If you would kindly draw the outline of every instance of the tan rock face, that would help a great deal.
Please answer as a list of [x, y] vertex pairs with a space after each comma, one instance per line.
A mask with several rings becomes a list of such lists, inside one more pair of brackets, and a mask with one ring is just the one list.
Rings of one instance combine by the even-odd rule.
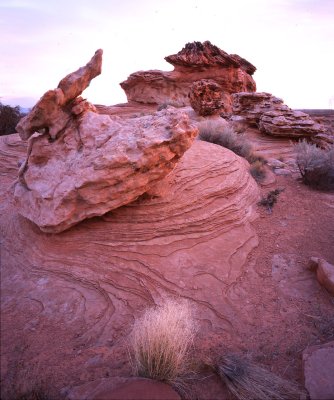
[[[201, 80], [196, 82], [191, 86], [189, 95], [190, 103], [192, 107], [198, 115], [202, 116], [206, 116], [210, 115], [219, 114], [223, 112], [230, 106], [229, 102], [230, 98], [223, 93], [222, 87], [213, 80]], [[224, 107], [227, 103], [228, 107]]]
[[29, 141], [27, 161], [20, 170], [18, 183], [15, 188], [15, 200], [20, 213], [35, 223], [45, 232], [60, 232], [87, 218], [104, 214], [111, 210], [131, 202], [147, 191], [161, 179], [171, 172], [182, 155], [191, 145], [197, 133], [197, 128], [191, 125], [187, 115], [174, 109], [163, 110], [151, 116], [128, 120], [95, 113], [95, 107], [77, 96], [88, 86], [90, 78], [101, 70], [101, 52], [98, 51], [91, 61], [84, 67], [69, 75], [61, 81], [58, 88], [45, 94], [29, 115], [19, 124], [18, 128], [21, 138], [27, 138], [37, 131]]
[[231, 101], [230, 94], [243, 91], [255, 92], [256, 88], [255, 82], [251, 76], [256, 69], [251, 63], [236, 55], [229, 55], [225, 52], [207, 41], [203, 43], [197, 42], [189, 43], [178, 53], [165, 58], [167, 62], [171, 63], [174, 67], [174, 71], [170, 72], [164, 72], [156, 70], [136, 72], [130, 75], [127, 80], [121, 83], [121, 87], [125, 90], [128, 100], [144, 103], [153, 103], [158, 104], [176, 102], [181, 106], [185, 106], [190, 104], [189, 97], [190, 88], [193, 83], [205, 79], [210, 79], [215, 81], [219, 85], [228, 97], [226, 107], [230, 110]]
[[251, 93], [241, 92], [232, 95], [233, 101], [232, 111], [234, 115], [242, 116], [250, 125], [258, 126], [261, 131], [271, 136], [295, 138], [306, 138], [320, 145], [326, 147], [326, 143], [332, 143], [331, 137], [326, 132], [326, 127], [318, 123], [307, 114], [303, 112], [291, 109], [280, 99], [264, 92]]

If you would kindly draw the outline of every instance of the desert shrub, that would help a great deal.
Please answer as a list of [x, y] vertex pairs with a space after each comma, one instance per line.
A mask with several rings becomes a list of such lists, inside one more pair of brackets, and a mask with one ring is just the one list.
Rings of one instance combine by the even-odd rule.
[[257, 161], [252, 162], [249, 169], [250, 173], [257, 182], [259, 182], [263, 181], [266, 175], [266, 171], [265, 162], [264, 162], [260, 160], [255, 160]]
[[0, 135], [6, 135], [11, 134], [16, 132], [16, 126], [22, 116], [20, 110], [19, 106], [13, 107], [0, 103]]
[[318, 189], [329, 190], [334, 190], [334, 146], [332, 145], [329, 149], [325, 150], [319, 148], [315, 145], [307, 142], [304, 140], [295, 145], [296, 155], [296, 162], [300, 172], [303, 182], [308, 185]]
[[252, 153], [252, 147], [250, 142], [246, 140], [242, 134], [237, 134], [234, 129], [232, 125], [225, 123], [220, 123], [217, 121], [205, 121], [198, 124], [199, 132], [199, 137], [201, 140], [213, 143], [229, 149], [238, 155], [247, 159]]
[[285, 190], [283, 188], [279, 188], [269, 192], [266, 197], [262, 197], [262, 198], [258, 204], [267, 208], [268, 211], [271, 212], [273, 207], [277, 202], [279, 194]]
[[304, 393], [295, 383], [285, 380], [256, 364], [252, 362], [233, 354], [218, 358], [209, 365], [218, 375], [225, 384], [230, 393], [238, 400], [248, 400], [252, 399], [261, 400], [294, 400], [299, 400]]
[[195, 335], [195, 324], [189, 304], [184, 301], [178, 301], [169, 299], [161, 306], [151, 308], [146, 311], [141, 318], [135, 322], [132, 334], [132, 342], [131, 361], [135, 375], [166, 382], [177, 388], [182, 389], [186, 377], [189, 373], [190, 369], [190, 353]]

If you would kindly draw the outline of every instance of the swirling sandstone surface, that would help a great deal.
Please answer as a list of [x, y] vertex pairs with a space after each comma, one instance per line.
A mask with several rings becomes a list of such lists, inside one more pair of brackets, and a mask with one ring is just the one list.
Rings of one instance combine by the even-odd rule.
[[[131, 329], [131, 324], [139, 309], [150, 304], [157, 303], [167, 295], [188, 298], [198, 307], [196, 318], [214, 328], [231, 330], [236, 311], [227, 300], [227, 292], [243, 273], [243, 265], [248, 254], [257, 244], [257, 238], [250, 223], [254, 217], [253, 206], [258, 197], [257, 185], [248, 172], [248, 164], [231, 152], [212, 144], [196, 141], [169, 177], [149, 195], [129, 205], [117, 209], [101, 217], [84, 221], [67, 231], [57, 235], [43, 233], [32, 223], [18, 214], [11, 200], [10, 178], [14, 179], [18, 160], [24, 156], [24, 149], [17, 135], [1, 137], [1, 181], [2, 280], [3, 312], [10, 310], [13, 317], [22, 309], [35, 310], [34, 328], [41, 328], [46, 321], [59, 324], [76, 333], [75, 343], [99, 343], [118, 339]], [[21, 328], [29, 333], [31, 321]]]

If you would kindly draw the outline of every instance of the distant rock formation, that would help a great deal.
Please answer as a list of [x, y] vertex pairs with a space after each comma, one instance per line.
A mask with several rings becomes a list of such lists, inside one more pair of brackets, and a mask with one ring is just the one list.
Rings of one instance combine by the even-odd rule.
[[102, 51], [98, 51], [88, 64], [63, 79], [57, 89], [48, 91], [25, 118], [18, 124], [17, 129], [22, 139], [29, 139], [27, 160], [20, 168], [18, 181], [15, 188], [15, 200], [20, 213], [35, 223], [45, 232], [60, 232], [87, 218], [102, 215], [113, 209], [132, 202], [172, 171], [179, 159], [190, 146], [198, 132], [197, 128], [190, 124], [188, 116], [183, 112], [173, 109], [164, 110], [154, 115], [128, 120], [97, 114], [94, 106], [77, 96], [89, 85], [90, 80], [101, 72]]
[[254, 92], [256, 89], [256, 85], [251, 75], [255, 72], [256, 68], [246, 60], [236, 55], [230, 55], [207, 41], [203, 43], [199, 42], [188, 43], [179, 53], [166, 57], [165, 60], [174, 66], [173, 72], [164, 72], [156, 70], [144, 71], [135, 72], [129, 76], [127, 80], [120, 84], [126, 93], [129, 102], [134, 101], [142, 103], [152, 103], [156, 104], [171, 103], [176, 103], [181, 106], [185, 106], [190, 104], [189, 96], [191, 85], [195, 82], [205, 79], [211, 79], [219, 85], [224, 93], [224, 106], [227, 111], [231, 111], [232, 100], [230, 94], [245, 91]]
[[251, 93], [245, 92], [241, 92], [232, 95], [233, 101], [232, 114], [243, 117], [245, 121], [252, 125], [256, 126], [263, 132], [271, 136], [284, 137], [288, 137], [296, 139], [301, 138], [306, 138], [312, 142], [324, 147], [333, 140], [326, 132], [325, 126], [315, 121], [307, 114], [301, 111], [293, 110], [284, 104], [282, 100], [268, 93], [262, 92]]

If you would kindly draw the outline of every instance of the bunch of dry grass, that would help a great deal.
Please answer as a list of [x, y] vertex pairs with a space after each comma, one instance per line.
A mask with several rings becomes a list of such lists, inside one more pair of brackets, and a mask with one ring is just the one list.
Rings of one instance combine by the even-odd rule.
[[283, 379], [256, 364], [235, 355], [226, 355], [210, 365], [219, 376], [225, 384], [231, 394], [238, 400], [290, 400], [299, 399], [304, 392], [294, 383]]
[[232, 125], [223, 121], [216, 120], [210, 121], [203, 121], [198, 124], [199, 132], [199, 137], [201, 140], [216, 144], [229, 149], [238, 155], [247, 159], [251, 156], [252, 152], [252, 147], [249, 141], [245, 140], [242, 134], [237, 134], [234, 129]]
[[316, 145], [308, 143], [308, 142], [304, 140], [295, 145], [296, 155], [296, 162], [304, 183], [317, 189], [330, 190], [334, 190], [334, 146], [332, 146], [327, 150], [319, 149]]
[[135, 322], [132, 337], [132, 358], [131, 360], [135, 375], [166, 382], [181, 390], [185, 385], [186, 376], [189, 376], [191, 369], [190, 353], [193, 343], [196, 331], [194, 321], [189, 303], [185, 301], [178, 301], [169, 299], [161, 306], [155, 307], [147, 310], [142, 317]]

